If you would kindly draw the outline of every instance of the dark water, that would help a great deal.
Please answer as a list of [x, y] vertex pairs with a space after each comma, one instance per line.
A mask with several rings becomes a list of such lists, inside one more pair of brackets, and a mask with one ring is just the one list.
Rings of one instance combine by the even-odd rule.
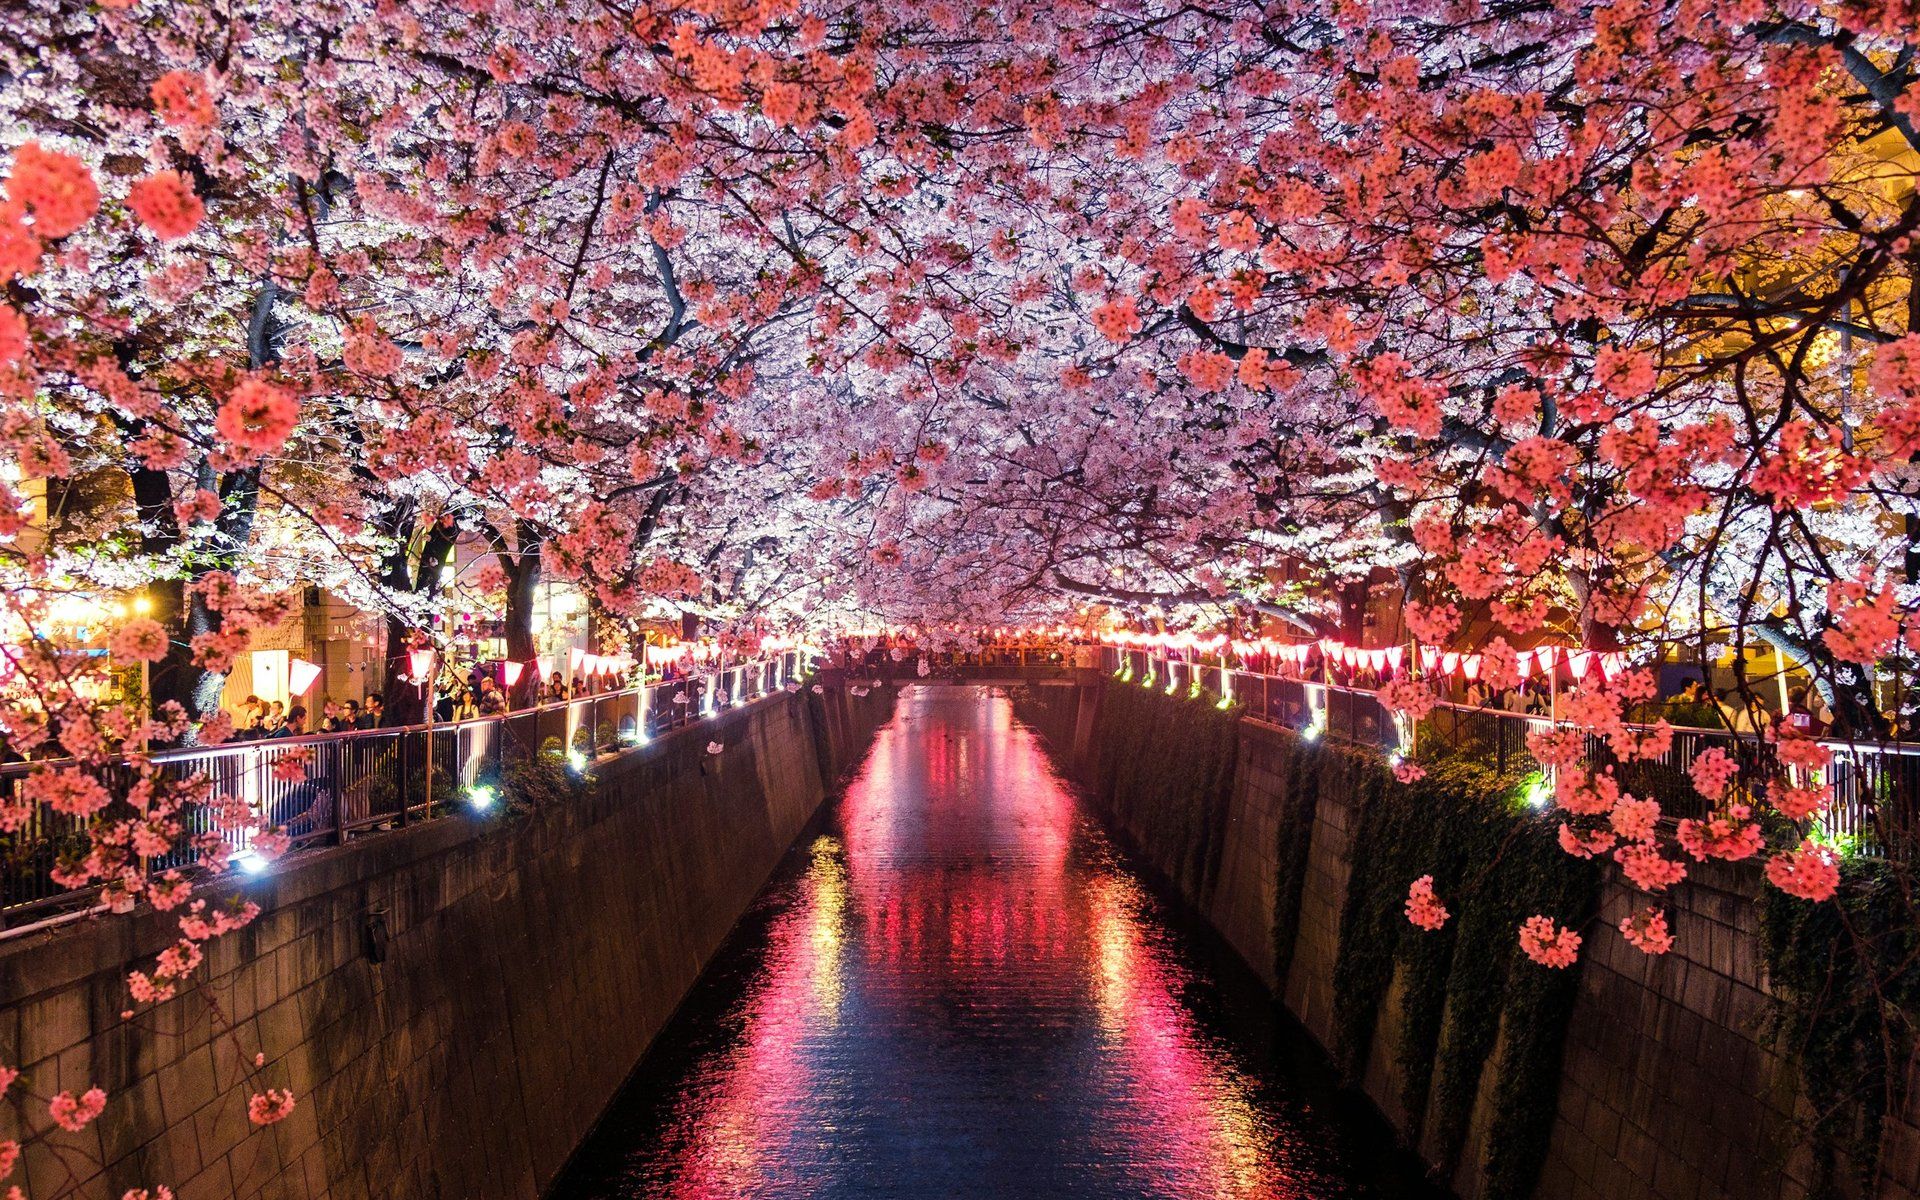
[[856, 780], [782, 869], [551, 1194], [556, 1198], [644, 1197], [668, 1200], [879, 1198], [934, 1200], [1275, 1197], [1425, 1200], [1433, 1196], [1371, 1115], [1333, 1092], [1298, 1030], [1278, 1024], [1255, 984], [1146, 888], [1056, 774], [1005, 698], [974, 688], [909, 688]]

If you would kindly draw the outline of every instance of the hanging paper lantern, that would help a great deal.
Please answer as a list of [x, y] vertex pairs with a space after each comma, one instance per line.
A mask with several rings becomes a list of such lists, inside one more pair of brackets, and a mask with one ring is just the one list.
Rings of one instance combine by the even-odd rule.
[[586, 653], [582, 648], [571, 648], [569, 660], [571, 674], [580, 674]]
[[1376, 672], [1382, 671], [1386, 665], [1387, 653], [1384, 648], [1366, 651], [1367, 666], [1372, 670]]
[[1593, 651], [1578, 651], [1569, 653], [1568, 664], [1572, 674], [1576, 680], [1584, 680], [1591, 669], [1597, 656]]
[[1478, 654], [1462, 654], [1460, 662], [1465, 678], [1471, 681], [1478, 679], [1482, 664], [1482, 656]]
[[1400, 670], [1404, 654], [1404, 647], [1396, 645], [1388, 648], [1384, 651], [1384, 656], [1387, 663], [1396, 674]]
[[1553, 646], [1536, 647], [1534, 652], [1543, 671], [1551, 672], [1559, 660], [1560, 648]]
[[524, 672], [524, 664], [512, 661], [508, 661], [503, 664], [502, 672], [505, 683], [508, 688], [516, 686]]
[[1441, 673], [1447, 676], [1453, 675], [1459, 669], [1462, 655], [1455, 652], [1443, 652], [1440, 657]]
[[434, 652], [430, 649], [423, 649], [409, 652], [409, 665], [411, 674], [416, 681], [425, 681], [430, 676], [434, 657]]
[[1626, 666], [1626, 655], [1622, 652], [1608, 652], [1600, 655], [1600, 663], [1606, 677], [1610, 679], [1618, 677], [1624, 670]]
[[1419, 647], [1419, 657], [1421, 672], [1429, 674], [1433, 672], [1441, 660], [1441, 651], [1437, 646], [1423, 645]]
[[296, 658], [289, 664], [288, 681], [290, 695], [303, 696], [308, 692], [321, 673], [321, 667], [303, 659]]
[[1521, 679], [1526, 679], [1531, 675], [1535, 664], [1534, 652], [1530, 650], [1518, 652], [1515, 659], [1515, 668], [1518, 675]]

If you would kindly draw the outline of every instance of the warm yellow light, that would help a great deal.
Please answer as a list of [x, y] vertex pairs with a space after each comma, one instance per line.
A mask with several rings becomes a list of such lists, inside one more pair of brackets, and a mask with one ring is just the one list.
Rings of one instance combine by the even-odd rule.
[[137, 615], [145, 616], [151, 613], [153, 606], [151, 599], [144, 595], [136, 597], [133, 603], [133, 610]]

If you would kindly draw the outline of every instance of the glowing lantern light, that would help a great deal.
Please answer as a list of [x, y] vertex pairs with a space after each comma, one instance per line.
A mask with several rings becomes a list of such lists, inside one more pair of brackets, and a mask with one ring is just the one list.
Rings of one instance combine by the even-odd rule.
[[1534, 651], [1521, 651], [1515, 658], [1515, 668], [1520, 678], [1525, 679], [1531, 675], [1535, 664]]
[[1478, 654], [1465, 654], [1460, 657], [1460, 665], [1467, 680], [1478, 680], [1482, 664], [1482, 656]]
[[1459, 670], [1462, 655], [1455, 652], [1443, 652], [1440, 656], [1441, 673], [1449, 677]]
[[579, 675], [587, 652], [577, 647], [570, 650], [570, 673]]
[[289, 666], [288, 683], [290, 695], [305, 696], [323, 671], [319, 666], [303, 659], [294, 659]]
[[503, 664], [502, 672], [504, 680], [507, 687], [511, 688], [517, 685], [524, 672], [524, 664], [512, 661], [508, 661]]
[[1576, 680], [1584, 680], [1591, 669], [1597, 656], [1593, 652], [1587, 651], [1572, 652], [1568, 658], [1568, 664], [1572, 674]]
[[427, 680], [431, 673], [434, 656], [434, 652], [430, 649], [423, 649], [409, 652], [409, 667], [414, 680], [423, 682]]

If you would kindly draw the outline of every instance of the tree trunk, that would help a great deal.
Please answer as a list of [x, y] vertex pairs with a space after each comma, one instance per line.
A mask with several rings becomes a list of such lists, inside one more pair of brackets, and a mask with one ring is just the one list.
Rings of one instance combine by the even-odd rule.
[[519, 683], [512, 689], [511, 702], [516, 708], [531, 703], [543, 681], [540, 676], [533, 627], [533, 615], [542, 578], [541, 539], [529, 525], [521, 522], [516, 531], [517, 551], [512, 553], [502, 549], [498, 555], [508, 577], [507, 602], [503, 629], [508, 660], [526, 664]]
[[[431, 526], [414, 560], [413, 535], [416, 528], [415, 509], [410, 501], [395, 507], [386, 518], [383, 531], [397, 540], [383, 563], [382, 583], [398, 597], [417, 597], [430, 601], [439, 591], [442, 566], [458, 532], [449, 518], [442, 517]], [[396, 613], [389, 613], [386, 621], [383, 725], [396, 726], [424, 723], [430, 716], [432, 689], [411, 681], [411, 654], [418, 646], [418, 632]]]

